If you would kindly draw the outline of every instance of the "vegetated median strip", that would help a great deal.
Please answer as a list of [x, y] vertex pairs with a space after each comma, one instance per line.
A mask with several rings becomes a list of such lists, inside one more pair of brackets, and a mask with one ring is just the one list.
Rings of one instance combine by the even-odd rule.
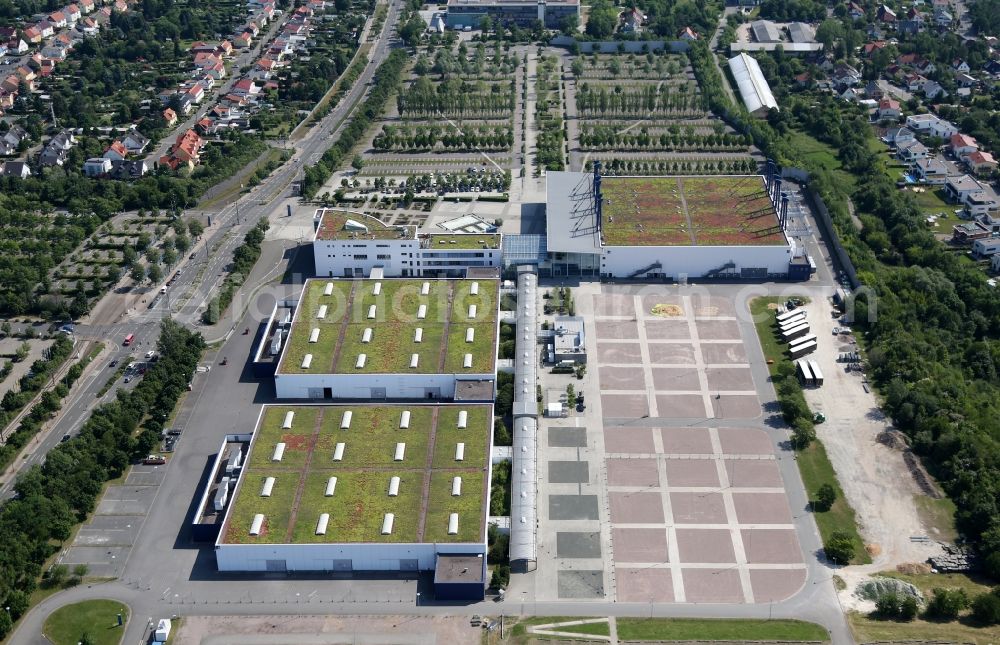
[[849, 562], [853, 564], [866, 564], [871, 562], [857, 527], [855, 513], [846, 500], [833, 467], [821, 442], [816, 438], [810, 413], [795, 373], [795, 366], [776, 337], [774, 325], [774, 311], [768, 307], [784, 300], [776, 297], [761, 297], [754, 300], [749, 304], [765, 359], [772, 361], [768, 366], [785, 421], [793, 426], [792, 444], [796, 451], [796, 462], [808, 496], [812, 501], [824, 484], [830, 485], [835, 493], [835, 499], [829, 509], [823, 511], [813, 508], [813, 514], [825, 548], [836, 533], [847, 533], [855, 544], [854, 555]]
[[261, 248], [265, 233], [269, 227], [267, 216], [262, 216], [254, 228], [246, 234], [243, 243], [233, 251], [233, 260], [232, 267], [225, 279], [217, 296], [212, 298], [202, 315], [202, 322], [211, 325], [216, 324], [229, 306], [236, 292], [253, 269], [260, 256]]
[[829, 635], [826, 629], [817, 624], [796, 620], [730, 619], [671, 619], [619, 618], [617, 622], [618, 637], [624, 641], [663, 640], [693, 640], [700, 641], [720, 640], [749, 641], [753, 640], [810, 641], [829, 641]]

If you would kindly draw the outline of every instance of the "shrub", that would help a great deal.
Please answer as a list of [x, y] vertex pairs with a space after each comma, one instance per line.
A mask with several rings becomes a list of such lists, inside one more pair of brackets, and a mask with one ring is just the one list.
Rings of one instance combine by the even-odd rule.
[[899, 619], [906, 622], [913, 621], [917, 616], [919, 609], [919, 605], [915, 597], [907, 595], [903, 599], [899, 608]]
[[875, 616], [882, 619], [894, 619], [899, 615], [900, 601], [899, 593], [889, 591], [878, 596], [875, 602]]
[[510, 579], [510, 568], [506, 565], [499, 565], [494, 568], [491, 578], [490, 586], [496, 589], [505, 588], [508, 586]]
[[951, 621], [956, 619], [961, 611], [969, 606], [969, 599], [963, 589], [949, 589], [935, 588], [931, 599], [928, 603], [925, 615], [932, 620]]
[[510, 431], [506, 426], [506, 425], [500, 417], [494, 419], [494, 425], [493, 436], [495, 445], [506, 446], [512, 445], [512, 436]]
[[992, 592], [984, 593], [976, 596], [971, 605], [973, 618], [979, 623], [986, 625], [991, 625], [1000, 624], [1000, 598], [995, 590]]
[[826, 483], [819, 488], [816, 495], [816, 499], [814, 503], [815, 510], [822, 512], [829, 511], [836, 500], [837, 496], [836, 491], [832, 485], [828, 483]]

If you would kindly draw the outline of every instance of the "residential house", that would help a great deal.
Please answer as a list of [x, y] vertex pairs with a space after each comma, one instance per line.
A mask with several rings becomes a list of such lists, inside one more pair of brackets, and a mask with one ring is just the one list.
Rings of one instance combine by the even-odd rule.
[[197, 51], [194, 56], [193, 62], [194, 66], [200, 69], [213, 66], [215, 64], [221, 61], [221, 60], [214, 48], [210, 51]]
[[275, 65], [274, 61], [268, 58], [261, 58], [256, 64], [250, 75], [252, 80], [261, 80], [261, 81], [270, 79]]
[[896, 23], [897, 18], [897, 14], [890, 8], [883, 4], [879, 8], [876, 13], [876, 19], [880, 22], [888, 24]]
[[950, 136], [949, 147], [952, 153], [956, 158], [961, 159], [974, 152], [979, 149], [976, 139], [970, 136], [959, 133]]
[[989, 184], [981, 182], [968, 175], [949, 177], [945, 184], [945, 193], [952, 200], [963, 205], [967, 213], [976, 218], [989, 214], [995, 214], [1000, 208], [1000, 198]]
[[906, 75], [904, 80], [908, 91], [913, 92], [917, 92], [922, 91], [925, 85], [929, 80], [922, 75], [914, 73], [911, 73]]
[[194, 103], [192, 95], [185, 91], [176, 95], [178, 100], [176, 101], [178, 110], [184, 115], [188, 115], [194, 108]]
[[215, 130], [215, 123], [213, 119], [209, 117], [204, 117], [195, 124], [195, 127], [201, 136], [214, 134]]
[[865, 85], [864, 91], [866, 98], [879, 101], [886, 97], [886, 93], [876, 80], [870, 80]]
[[94, 0], [78, 0], [77, 4], [79, 5], [82, 14], [88, 14], [94, 11], [95, 7], [95, 3]]
[[222, 40], [219, 44], [217, 50], [224, 56], [231, 56], [233, 52], [233, 45], [227, 40]]
[[921, 58], [914, 64], [916, 68], [921, 74], [925, 75], [934, 74], [937, 70], [936, 65], [931, 61], [927, 59]]
[[226, 76], [226, 72], [224, 63], [221, 60], [209, 66], [202, 68], [203, 72], [215, 80], [221, 80]]
[[94, 157], [86, 160], [83, 166], [83, 171], [86, 176], [91, 177], [99, 177], [108, 174], [112, 168], [112, 160], [106, 157]]
[[31, 171], [27, 163], [20, 161], [7, 161], [0, 166], [0, 174], [6, 177], [18, 177], [23, 179], [32, 175]]
[[19, 90], [20, 84], [20, 78], [14, 74], [10, 74], [1, 81], [0, 82], [0, 90], [8, 94], [14, 94], [16, 95]]
[[16, 68], [15, 72], [22, 80], [26, 82], [31, 83], [37, 78], [37, 74], [35, 72], [30, 66], [26, 65], [22, 65]]
[[991, 270], [995, 273], [1000, 272], [1000, 254], [992, 256], [991, 263]]
[[210, 75], [206, 74], [197, 80], [197, 82], [203, 89], [206, 93], [211, 91], [215, 85], [215, 79]]
[[97, 22], [92, 17], [85, 17], [77, 24], [77, 30], [88, 36], [93, 36], [99, 33], [100, 28]]
[[981, 258], [989, 258], [1000, 253], [1000, 238], [989, 238], [987, 239], [979, 239], [974, 242], [972, 246], [973, 254]]
[[3, 135], [2, 139], [10, 145], [14, 147], [18, 147], [22, 141], [28, 139], [28, 134], [26, 130], [19, 125], [15, 124], [10, 127], [7, 132]]
[[970, 244], [977, 240], [990, 238], [992, 234], [989, 228], [976, 221], [959, 224], [954, 226], [952, 241], [959, 244]]
[[859, 20], [865, 18], [865, 13], [863, 8], [857, 3], [852, 1], [848, 3], [848, 14], [852, 20]]
[[919, 181], [931, 185], [940, 185], [944, 184], [948, 177], [948, 168], [942, 160], [932, 157], [927, 157], [915, 161], [911, 168], [913, 173]]
[[248, 48], [252, 41], [252, 37], [247, 33], [242, 33], [233, 38], [233, 44], [237, 49], [241, 49]]
[[888, 121], [886, 120], [898, 121], [901, 116], [900, 104], [898, 101], [888, 98], [882, 98], [879, 102], [876, 114], [879, 121]]
[[52, 24], [54, 28], [58, 28], [61, 29], [67, 27], [67, 19], [65, 14], [61, 11], [56, 11], [50, 14], [49, 14], [47, 18], [48, 22]]
[[216, 53], [217, 46], [203, 41], [194, 41], [188, 50], [195, 53], [197, 60], [197, 54], [202, 53], [212, 55]]
[[937, 26], [943, 28], [947, 28], [951, 26], [954, 21], [954, 17], [952, 13], [946, 9], [940, 8], [934, 10], [934, 21]]
[[929, 80], [923, 84], [922, 91], [926, 99], [931, 100], [942, 98], [946, 98], [948, 95], [947, 91], [937, 82], [932, 80]]
[[63, 166], [68, 156], [68, 152], [58, 148], [50, 146], [46, 146], [40, 154], [38, 161], [40, 166], [44, 167]]
[[962, 59], [955, 59], [952, 64], [952, 69], [957, 72], [962, 73], [970, 73], [971, 69], [967, 62]]
[[82, 15], [80, 8], [77, 4], [73, 3], [66, 6], [63, 10], [63, 12], [66, 16], [69, 23], [75, 23], [81, 19]]
[[28, 43], [22, 38], [14, 38], [6, 43], [8, 53], [20, 55], [26, 53], [29, 49]]
[[11, 40], [15, 38], [17, 34], [17, 28], [12, 26], [0, 26], [0, 42], [6, 42]]
[[204, 87], [198, 84], [195, 84], [186, 90], [185, 94], [191, 97], [191, 101], [195, 104], [200, 104], [204, 97], [205, 93]]
[[983, 176], [990, 175], [997, 170], [998, 164], [991, 153], [983, 151], [977, 150], [968, 155], [965, 159], [966, 164], [972, 173], [976, 175]]
[[836, 66], [830, 74], [830, 78], [837, 87], [852, 87], [858, 85], [861, 79], [861, 74], [858, 70], [847, 64], [841, 63]]
[[41, 42], [43, 38], [42, 34], [40, 29], [35, 26], [27, 27], [23, 32], [24, 37], [29, 43], [36, 44]]
[[51, 60], [60, 62], [65, 60], [68, 54], [68, 49], [59, 45], [54, 44], [52, 45], [47, 45], [41, 49], [41, 55]]
[[687, 26], [678, 34], [678, 39], [684, 41], [696, 41], [700, 38], [699, 34], [695, 31], [689, 26]]
[[0, 89], [0, 115], [2, 115], [2, 110], [8, 109], [12, 108], [17, 96], [17, 92], [10, 93]]
[[926, 159], [929, 153], [929, 149], [923, 144], [915, 139], [897, 144], [896, 155], [900, 160], [908, 164], [912, 164], [921, 159]]
[[919, 114], [906, 116], [906, 126], [915, 132], [919, 134], [938, 137], [944, 139], [950, 139], [951, 136], [959, 132], [958, 128], [948, 121], [931, 114]]
[[977, 79], [969, 74], [960, 72], [956, 72], [954, 77], [956, 82], [959, 86], [959, 89], [966, 88], [971, 88], [977, 86], [979, 82]]
[[133, 128], [122, 141], [123, 144], [129, 154], [137, 155], [143, 153], [150, 142], [150, 139], [146, 137]]
[[898, 147], [899, 145], [916, 140], [914, 132], [905, 126], [904, 127], [890, 128], [882, 138], [883, 141], [890, 146]]
[[173, 126], [177, 121], [177, 114], [173, 109], [168, 107], [163, 111], [162, 115], [165, 121], [168, 126]]
[[38, 30], [43, 38], [47, 38], [53, 36], [55, 31], [53, 24], [46, 20], [42, 20], [35, 25]]
[[996, 60], [989, 60], [984, 66], [983, 71], [995, 77], [1000, 77], [1000, 61]]
[[247, 79], [245, 78], [238, 81], [233, 86], [231, 90], [232, 94], [245, 98], [256, 96], [260, 91], [260, 87], [257, 86], [252, 79]]
[[115, 140], [105, 151], [103, 155], [104, 158], [110, 160], [124, 160], [128, 155], [128, 150], [121, 141]]
[[115, 161], [111, 162], [111, 168], [108, 173], [110, 178], [118, 180], [129, 180], [141, 178], [150, 170], [148, 163], [144, 160], [124, 160], [120, 161]]
[[183, 165], [185, 165], [191, 168], [200, 161], [200, 151], [205, 142], [194, 130], [190, 129], [178, 136], [174, 144], [170, 149], [168, 154], [161, 157], [159, 163], [167, 166], [174, 170]]
[[875, 53], [887, 47], [887, 42], [882, 40], [877, 40], [877, 41], [866, 43], [862, 49], [862, 53], [865, 58], [870, 58]]
[[122, 0], [116, 0], [113, 5], [115, 11], [120, 12], [118, 13], [123, 13], [128, 11], [128, 5]]

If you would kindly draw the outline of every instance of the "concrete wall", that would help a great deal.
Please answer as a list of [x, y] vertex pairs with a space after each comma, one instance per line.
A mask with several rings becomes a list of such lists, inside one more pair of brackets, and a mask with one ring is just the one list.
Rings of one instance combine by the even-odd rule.
[[[434, 398], [451, 399], [455, 394], [456, 374], [275, 374], [276, 398], [281, 399], [310, 399], [323, 398], [323, 388], [332, 388], [333, 397], [337, 399], [368, 400], [373, 398], [373, 389], [385, 388], [384, 398], [393, 399], [428, 399], [428, 392], [434, 393]], [[461, 377], [492, 379], [494, 374], [462, 374]]]
[[425, 571], [434, 569], [437, 554], [486, 554], [485, 534], [481, 543], [413, 544], [381, 544], [375, 543], [343, 544], [217, 544], [215, 552], [219, 571], [267, 571], [268, 561], [283, 561], [286, 571], [397, 571], [404, 570], [401, 560], [417, 561], [417, 569]]
[[653, 270], [659, 274], [665, 274], [666, 279], [677, 280], [682, 277], [697, 278], [719, 269], [729, 262], [735, 262], [736, 268], [728, 270], [738, 273], [744, 268], [766, 268], [769, 274], [787, 275], [789, 262], [792, 256], [792, 247], [788, 245], [776, 246], [724, 246], [626, 247], [605, 247], [601, 261], [601, 272], [604, 277], [625, 278], [632, 273], [657, 261], [663, 264], [662, 268]]

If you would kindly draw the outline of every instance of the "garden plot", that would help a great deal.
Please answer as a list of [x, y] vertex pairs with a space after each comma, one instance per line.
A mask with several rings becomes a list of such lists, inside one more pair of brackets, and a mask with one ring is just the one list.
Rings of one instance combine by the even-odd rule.
[[710, 113], [685, 55], [668, 53], [644, 54], [593, 54], [576, 57], [571, 64], [575, 83], [571, 92], [570, 161], [572, 169], [591, 170], [594, 162], [600, 159], [605, 173], [611, 175], [640, 174], [739, 174], [756, 172], [758, 165], [751, 142], [745, 135], [736, 132]]

